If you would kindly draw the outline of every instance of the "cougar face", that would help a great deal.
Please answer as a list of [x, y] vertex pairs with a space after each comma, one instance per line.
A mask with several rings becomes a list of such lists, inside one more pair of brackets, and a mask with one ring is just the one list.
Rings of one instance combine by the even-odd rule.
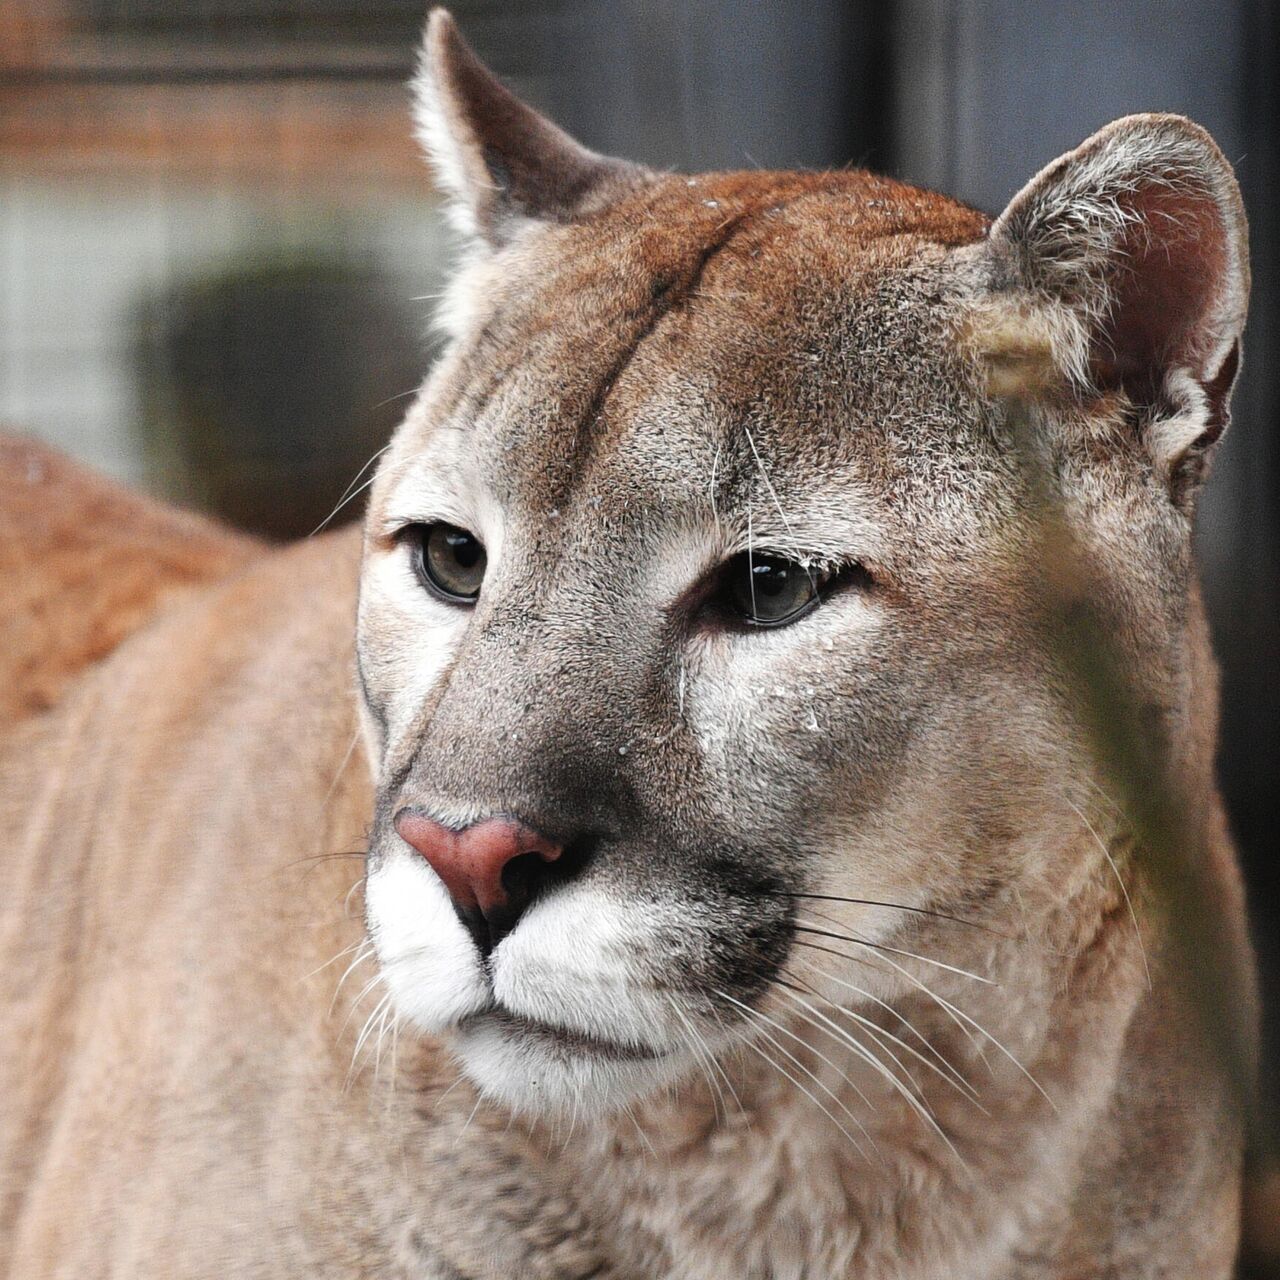
[[[997, 225], [947, 199], [861, 173], [657, 176], [591, 155], [510, 98], [442, 25], [420, 83], [423, 130], [476, 248], [445, 309], [455, 337], [382, 462], [369, 510], [357, 646], [368, 742], [380, 788], [367, 877], [368, 926], [399, 1016], [422, 1031], [446, 1034], [474, 1081], [513, 1108], [556, 1111], [611, 1107], [683, 1075], [759, 1024], [803, 944], [878, 947], [890, 961], [846, 1002], [880, 998], [899, 980], [892, 961], [921, 909], [956, 911], [1040, 876], [1080, 797], [1078, 751], [1055, 703], [1054, 661], [1034, 647], [1032, 608], [1014, 570], [1020, 470], [971, 334], [997, 298], [1028, 311], [1010, 216]], [[1106, 525], [1122, 511], [1129, 540], [1112, 559], [1129, 654], [1163, 672], [1177, 667], [1177, 607], [1158, 584], [1186, 577], [1186, 523], [1146, 445], [1123, 440], [1099, 462], [1099, 430], [1076, 452], [1060, 447], [1067, 409], [1045, 429], [1063, 468], [1110, 468], [1116, 500], [1080, 479], [1084, 535], [1107, 558]], [[1085, 321], [1043, 293], [1035, 301], [1050, 355], [1068, 365]], [[1204, 435], [1208, 400], [1165, 411], [1168, 457]]]

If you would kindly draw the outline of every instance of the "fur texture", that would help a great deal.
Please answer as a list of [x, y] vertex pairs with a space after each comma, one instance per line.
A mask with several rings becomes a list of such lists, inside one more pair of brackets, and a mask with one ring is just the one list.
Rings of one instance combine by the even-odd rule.
[[[1072, 695], [1068, 656], [1043, 621], [1064, 582], [1107, 626], [1104, 649], [1150, 723], [1164, 778], [1186, 801], [1197, 880], [1230, 960], [1231, 1000], [1252, 1001], [1239, 881], [1212, 777], [1215, 683], [1188, 542], [1195, 492], [1224, 418], [1248, 282], [1242, 219], [1231, 170], [1200, 129], [1169, 116], [1122, 120], [1036, 178], [995, 224], [950, 199], [862, 173], [662, 175], [596, 161], [497, 86], [437, 13], [419, 86], [421, 126], [473, 241], [449, 308], [455, 339], [382, 461], [361, 543], [344, 533], [275, 554], [163, 616], [0, 746], [0, 811], [7, 822], [0, 1254], [16, 1275], [545, 1277], [549, 1280], [1227, 1276], [1237, 1245], [1240, 1101], [1188, 985], [1156, 880]], [[434, 874], [394, 832], [405, 804], [456, 828], [496, 815], [517, 817], [575, 850], [503, 940], [481, 955]], [[787, 627], [744, 627], [721, 596], [722, 566], [748, 551], [835, 575], [827, 599]], [[488, 567], [474, 607], [435, 598], [414, 569], [421, 527], [443, 520], [484, 542]], [[1048, 523], [1070, 532], [1070, 574], [1037, 533]]]
[[0, 726], [52, 707], [79, 675], [186, 590], [217, 579], [246, 564], [261, 548], [252, 540], [188, 513], [179, 512], [120, 489], [35, 441], [0, 434], [0, 581], [4, 581], [6, 606], [0, 621]]

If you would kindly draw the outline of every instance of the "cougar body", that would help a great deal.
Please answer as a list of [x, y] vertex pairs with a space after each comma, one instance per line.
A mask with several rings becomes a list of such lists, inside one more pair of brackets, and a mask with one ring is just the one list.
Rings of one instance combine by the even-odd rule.
[[[1188, 543], [1196, 493], [1227, 413], [1248, 284], [1243, 218], [1230, 168], [1201, 129], [1173, 116], [1121, 120], [1040, 174], [995, 222], [944, 197], [862, 173], [661, 175], [587, 153], [497, 85], [437, 14], [418, 87], [419, 123], [470, 249], [442, 314], [453, 340], [381, 464], [364, 528], [261, 556], [156, 617], [0, 742], [5, 846], [0, 1255], [12, 1275], [676, 1278], [1227, 1276], [1239, 1214], [1242, 1063], [1214, 1037], [1154, 854], [1137, 839], [1122, 780], [1076, 690], [1078, 658], [1045, 619], [1100, 619], [1083, 633], [1153, 747], [1152, 785], [1177, 797], [1201, 908], [1227, 956], [1220, 993], [1248, 1028], [1252, 997], [1240, 886], [1214, 783], [1215, 681]], [[514, 855], [489, 877], [458, 851], [484, 831], [514, 832]], [[765, 612], [784, 590], [800, 602], [781, 618]]]

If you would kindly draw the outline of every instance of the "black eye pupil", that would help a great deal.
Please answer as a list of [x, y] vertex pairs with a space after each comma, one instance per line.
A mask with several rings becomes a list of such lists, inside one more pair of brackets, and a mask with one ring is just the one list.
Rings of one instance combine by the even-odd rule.
[[757, 593], [762, 593], [771, 597], [777, 597], [787, 591], [792, 579], [792, 567], [774, 562], [752, 564], [751, 568], [753, 585]]
[[458, 565], [465, 570], [474, 568], [484, 553], [480, 545], [471, 535], [458, 531], [451, 531], [445, 535], [446, 543]]
[[756, 626], [780, 625], [795, 620], [818, 603], [821, 580], [818, 574], [799, 562], [772, 555], [742, 553], [727, 565], [727, 604], [731, 612], [741, 620]]
[[443, 522], [430, 525], [414, 527], [416, 535], [415, 567], [420, 581], [436, 596], [454, 604], [471, 604], [477, 599], [486, 569], [487, 557], [483, 545], [467, 531]]

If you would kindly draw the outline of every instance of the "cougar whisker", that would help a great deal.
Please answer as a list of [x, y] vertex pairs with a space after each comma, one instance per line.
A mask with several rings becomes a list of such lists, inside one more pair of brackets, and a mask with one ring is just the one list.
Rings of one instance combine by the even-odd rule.
[[308, 536], [308, 539], [314, 537], [326, 527], [344, 507], [377, 478], [377, 472], [370, 476], [368, 480], [352, 493], [353, 488], [369, 468], [391, 448], [389, 443], [376, 451], [363, 465], [349, 483], [332, 510]]
[[[749, 1011], [758, 1021], [762, 1021], [779, 1033], [794, 1041], [816, 1057], [834, 1072], [842, 1083], [846, 1084], [871, 1111], [875, 1110], [874, 1105], [867, 1096], [839, 1065], [812, 1045], [761, 1010], [755, 1009], [723, 991], [713, 990], [714, 995], [745, 1012]], [[780, 1051], [792, 1056], [782, 1045], [775, 1045]], [[796, 1059], [797, 1065], [803, 1065]]]
[[1153, 990], [1152, 975], [1145, 942], [1128, 887], [1109, 849], [1083, 810], [1078, 807], [1070, 798], [1063, 795], [1066, 802], [1078, 815], [1105, 859], [1121, 891], [1142, 958], [1148, 991]]
[[935, 909], [871, 899], [809, 892], [776, 891], [760, 890], [760, 896], [823, 901], [896, 910], [954, 923], [1008, 940], [1019, 940], [1015, 936], [981, 923]]
[[740, 1112], [742, 1108], [741, 1101], [729, 1080], [706, 1041], [679, 1006], [675, 998], [668, 993], [664, 993], [667, 1002], [676, 1016], [686, 1028], [689, 1038], [689, 1048], [700, 1062], [705, 1061], [709, 1066], [710, 1070], [704, 1070], [704, 1074], [719, 1103], [718, 1110], [723, 1110], [724, 1119], [728, 1119], [728, 1109], [720, 1083], [715, 1078], [717, 1072], [722, 1076]]
[[999, 986], [994, 980], [945, 962], [884, 943], [877, 943], [854, 935], [841, 933], [801, 923], [797, 923], [794, 927], [799, 931], [873, 949], [882, 952], [888, 952], [924, 963], [986, 985]]
[[[967, 1039], [980, 1061], [991, 1071], [991, 1067], [981, 1043], [973, 1032], [949, 1010], [948, 1004], [939, 997], [918, 977], [894, 963], [888, 956], [874, 955], [870, 958], [863, 956], [855, 956], [826, 946], [796, 938], [796, 945], [803, 948], [828, 954], [873, 969], [877, 963], [884, 963], [891, 971], [895, 970], [913, 986], [928, 998], [939, 1005]], [[832, 975], [828, 975], [835, 981], [841, 981]]]
[[934, 1057], [929, 1057], [892, 1032], [819, 991], [797, 975], [790, 975], [812, 995], [843, 1015], [855, 1020], [866, 1027], [869, 1032], [889, 1039], [984, 1111], [977, 1090], [968, 1080], [914, 1025], [905, 1015], [882, 999], [821, 969], [806, 957], [797, 957], [818, 979], [831, 981], [857, 992], [865, 999], [881, 1008], [903, 1025]]
[[[821, 1100], [800, 1080], [780, 1064], [765, 1053], [754, 1036], [742, 1037], [742, 1044], [756, 1053], [772, 1068], [813, 1103], [864, 1158], [869, 1158], [862, 1144]], [[764, 1037], [771, 1045], [791, 1061], [840, 1107], [871, 1144], [873, 1150], [878, 1150], [873, 1138], [863, 1123], [831, 1089], [793, 1054], [780, 1045], [768, 1031], [757, 1027], [757, 1034]], [[748, 1020], [748, 1025], [757, 1018], [758, 1011], [734, 1001]]]
[[[908, 1088], [875, 1052], [855, 1037], [847, 1033], [801, 997], [790, 987], [785, 986], [781, 989], [802, 1010], [799, 1015], [803, 1020], [850, 1049], [873, 1069], [908, 1106], [916, 1114], [937, 1134], [952, 1153], [959, 1159], [959, 1153], [923, 1098], [917, 1082], [898, 1064], [914, 1088]], [[897, 1063], [896, 1056], [891, 1055]]]
[[932, 990], [917, 977], [885, 955], [877, 957], [889, 965], [957, 1020], [957, 1025], [966, 1024], [998, 1050], [1036, 1090], [1056, 1112], [1057, 1105], [1030, 1071], [1004, 1044], [970, 1015]]

